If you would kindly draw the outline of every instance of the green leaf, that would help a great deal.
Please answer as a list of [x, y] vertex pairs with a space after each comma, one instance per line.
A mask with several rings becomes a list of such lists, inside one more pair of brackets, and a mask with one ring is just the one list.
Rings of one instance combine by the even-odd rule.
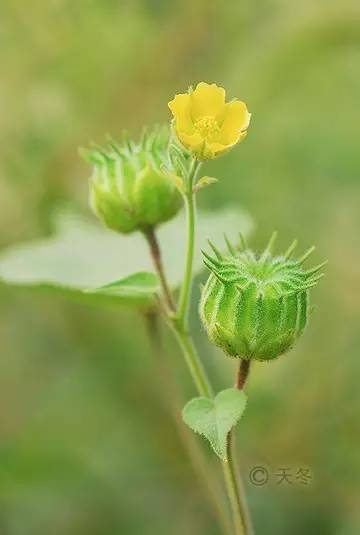
[[193, 188], [193, 192], [197, 192], [204, 188], [217, 182], [218, 182], [218, 179], [214, 177], [206, 176], [204, 176], [197, 181]]
[[159, 282], [157, 277], [155, 274], [146, 272], [139, 272], [122, 279], [94, 289], [89, 289], [85, 291], [90, 294], [97, 294], [129, 298], [137, 296], [146, 298], [147, 296], [152, 298], [159, 288]]
[[[147, 244], [141, 234], [121, 235], [102, 227], [98, 221], [67, 210], [61, 210], [54, 214], [54, 234], [50, 237], [12, 246], [2, 253], [0, 260], [0, 279], [6, 284], [63, 292], [73, 295], [84, 296], [89, 288], [98, 288], [106, 285], [112, 281], [120, 281], [140, 272], [154, 272]], [[248, 215], [239, 210], [229, 209], [221, 212], [199, 213], [198, 222], [198, 232], [194, 265], [195, 273], [203, 269], [203, 264], [200, 249], [206, 247], [206, 238], [211, 237], [216, 241], [221, 241], [224, 231], [235, 239], [239, 230], [248, 235], [252, 227], [252, 221]], [[184, 257], [186, 226], [184, 213], [158, 229], [158, 235], [168, 278], [173, 288], [177, 287], [182, 280]], [[133, 293], [130, 286], [125, 293], [119, 290], [118, 295], [111, 294], [112, 299], [123, 300], [133, 294], [135, 304], [140, 295], [137, 288]]]
[[235, 388], [230, 388], [221, 392], [213, 399], [202, 397], [195, 398], [188, 402], [184, 408], [182, 414], [184, 422], [194, 431], [204, 436], [210, 443], [215, 453], [223, 460], [227, 460], [227, 435], [240, 419], [245, 409], [246, 403], [246, 396], [244, 392]]

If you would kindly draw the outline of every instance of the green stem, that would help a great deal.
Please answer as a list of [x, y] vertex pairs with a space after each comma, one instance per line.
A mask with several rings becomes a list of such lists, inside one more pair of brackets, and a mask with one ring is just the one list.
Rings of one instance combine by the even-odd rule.
[[[234, 530], [235, 535], [252, 535], [252, 530], [245, 494], [243, 490], [242, 482], [239, 480], [240, 476], [236, 466], [235, 457], [233, 447], [233, 435], [231, 430], [227, 438], [227, 461], [222, 462], [223, 471], [225, 480], [226, 489], [231, 508]], [[184, 357], [196, 387], [200, 395], [210, 398], [213, 397], [212, 388], [207, 377], [200, 360], [195, 347], [190, 336], [186, 331], [182, 331], [175, 322], [173, 326], [178, 342], [182, 349]], [[247, 365], [249, 361], [242, 361], [244, 363], [244, 368], [240, 368], [237, 378], [236, 387], [241, 388], [244, 386], [249, 369]]]
[[[193, 185], [201, 164], [194, 158], [187, 178], [184, 196], [187, 216], [187, 238], [186, 255], [183, 284], [181, 290], [176, 315], [167, 314], [169, 322], [173, 329], [196, 387], [200, 395], [207, 397], [213, 397], [212, 388], [206, 374], [187, 328], [189, 307], [191, 295], [193, 260], [194, 256], [196, 207], [193, 189]], [[228, 497], [231, 505], [233, 518], [235, 535], [251, 535], [245, 524], [245, 512], [244, 498], [240, 492], [239, 483], [236, 476], [236, 470], [231, 445], [231, 432], [228, 436], [228, 462], [223, 462], [223, 469]]]
[[[209, 470], [208, 463], [203, 450], [193, 434], [183, 424], [179, 416], [183, 403], [178, 387], [169, 364], [169, 360], [166, 355], [158, 321], [158, 315], [156, 311], [150, 311], [144, 315], [147, 333], [152, 346], [156, 364], [158, 365], [158, 373], [155, 374], [155, 378], [159, 383], [159, 387], [160, 398], [163, 402], [166, 409], [170, 411], [180, 439], [188, 455], [194, 471], [205, 492], [207, 495], [216, 515], [221, 533], [228, 535], [232, 535], [232, 526], [224, 502], [219, 481], [213, 471]], [[166, 399], [163, 399], [164, 389], [166, 392]]]
[[177, 317], [179, 323], [183, 329], [186, 329], [188, 320], [188, 312], [191, 293], [193, 260], [194, 256], [195, 234], [196, 208], [195, 197], [193, 191], [193, 185], [201, 165], [202, 164], [195, 159], [193, 159], [186, 185], [186, 189], [184, 196], [187, 218], [187, 236], [186, 255], [184, 277], [179, 299]]
[[209, 381], [191, 337], [188, 333], [180, 328], [176, 321], [172, 324], [177, 339], [182, 351], [191, 375], [199, 394], [206, 397], [212, 397], [213, 395], [212, 388]]
[[252, 535], [254, 533], [249, 509], [245, 492], [243, 481], [241, 477], [241, 472], [236, 461], [235, 442], [235, 437], [232, 431], [230, 443], [229, 461], [232, 477], [235, 484], [236, 492], [236, 498], [237, 502], [236, 505], [237, 509], [236, 513], [237, 515], [239, 511], [241, 517], [244, 528], [245, 535]]
[[237, 535], [247, 535], [247, 532], [243, 515], [243, 509], [238, 485], [232, 448], [232, 434], [230, 431], [227, 441], [227, 454], [228, 460], [222, 462], [224, 476], [232, 513], [234, 529], [234, 533]]
[[[194, 162], [188, 178], [185, 200], [187, 215], [187, 244], [184, 279], [180, 295], [177, 315], [173, 324], [176, 336], [183, 352], [183, 354], [199, 394], [208, 397], [213, 397], [212, 389], [195, 348], [191, 338], [187, 332], [189, 302], [191, 297], [192, 271], [194, 253], [195, 235], [195, 218], [196, 210], [195, 199], [193, 191], [193, 184], [199, 167]], [[234, 458], [231, 445], [231, 433], [228, 434], [228, 462], [223, 462], [223, 469], [225, 480], [226, 488], [231, 507], [234, 526], [234, 531], [236, 535], [249, 535], [244, 514], [245, 509], [244, 498], [240, 492], [239, 482], [236, 476], [236, 472]], [[237, 387], [241, 389], [245, 382], [248, 370], [243, 370], [244, 380], [239, 377]]]
[[[187, 245], [184, 278], [179, 300], [177, 315], [172, 324], [194, 382], [198, 390], [199, 394], [208, 397], [212, 397], [212, 389], [206, 375], [191, 338], [187, 332], [189, 302], [191, 297], [192, 272], [195, 240], [195, 222], [196, 208], [193, 187], [194, 180], [198, 171], [199, 167], [194, 160], [189, 174], [185, 196], [184, 194], [187, 216]], [[228, 439], [228, 462], [223, 462], [223, 469], [225, 480], [226, 488], [231, 507], [234, 526], [234, 531], [236, 535], [247, 535], [250, 533], [247, 529], [244, 512], [245, 511], [244, 498], [241, 494], [238, 480], [236, 476], [236, 472], [234, 458], [231, 445], [232, 441], [232, 436], [229, 432]], [[244, 380], [238, 379], [238, 387], [242, 388], [247, 376], [248, 369], [244, 371]]]
[[[237, 466], [235, 451], [235, 442], [234, 429], [228, 433], [227, 440], [227, 457], [228, 461], [223, 463], [223, 469], [227, 485], [228, 493], [232, 511], [234, 527], [236, 535], [253, 535], [253, 530], [250, 515], [240, 471]], [[250, 369], [250, 360], [241, 358], [236, 376], [235, 387], [240, 390], [244, 388]]]

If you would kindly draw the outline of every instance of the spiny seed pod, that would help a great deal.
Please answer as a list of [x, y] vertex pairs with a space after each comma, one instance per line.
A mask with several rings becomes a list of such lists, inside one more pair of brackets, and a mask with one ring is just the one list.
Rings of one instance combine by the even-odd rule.
[[83, 157], [94, 165], [93, 174], [90, 180], [90, 204], [95, 214], [108, 228], [123, 233], [130, 233], [137, 230], [146, 231], [172, 218], [177, 212], [181, 205], [181, 197], [175, 186], [175, 182], [171, 175], [171, 163], [168, 155], [169, 135], [168, 129], [156, 127], [150, 132], [144, 131], [139, 144], [126, 139], [122, 147], [112, 141], [104, 148], [96, 147], [82, 151]]
[[326, 262], [307, 270], [301, 266], [315, 248], [310, 248], [299, 260], [292, 260], [291, 257], [297, 243], [295, 239], [284, 255], [272, 257], [271, 249], [276, 237], [274, 232], [267, 247], [261, 255], [256, 255], [248, 249], [244, 240], [241, 236], [242, 247], [240, 252], [233, 247], [225, 237], [230, 254], [224, 255], [209, 241], [215, 256], [211, 256], [204, 252], [204, 262], [212, 272], [203, 290], [200, 306], [200, 315], [211, 341], [225, 351], [229, 356], [250, 359], [271, 360], [291, 349], [304, 330], [308, 321], [309, 311], [309, 291], [323, 275], [320, 271]]

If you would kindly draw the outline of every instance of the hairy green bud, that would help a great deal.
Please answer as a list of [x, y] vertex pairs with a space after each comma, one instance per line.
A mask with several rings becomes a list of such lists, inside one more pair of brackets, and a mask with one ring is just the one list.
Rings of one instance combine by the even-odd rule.
[[136, 143], [127, 139], [120, 145], [111, 140], [105, 148], [96, 147], [81, 151], [86, 160], [93, 164], [93, 172], [90, 182], [90, 205], [95, 214], [108, 228], [123, 233], [130, 233], [138, 230], [145, 231], [171, 219], [178, 211], [181, 205], [181, 196], [177, 190], [175, 181], [172, 175], [171, 161], [168, 155], [169, 135], [168, 129], [156, 127], [151, 132], [144, 131], [140, 141]]
[[296, 246], [295, 240], [284, 255], [272, 257], [271, 249], [276, 236], [274, 232], [263, 254], [256, 255], [248, 248], [242, 237], [242, 248], [238, 252], [226, 238], [229, 254], [224, 255], [210, 242], [214, 257], [204, 252], [204, 262], [212, 272], [202, 292], [200, 307], [201, 318], [211, 341], [225, 351], [229, 356], [250, 359], [271, 360], [291, 349], [306, 327], [309, 314], [309, 291], [323, 275], [320, 271], [325, 263], [319, 265], [311, 269], [304, 269], [302, 265], [314, 248], [309, 249], [299, 260], [290, 259]]

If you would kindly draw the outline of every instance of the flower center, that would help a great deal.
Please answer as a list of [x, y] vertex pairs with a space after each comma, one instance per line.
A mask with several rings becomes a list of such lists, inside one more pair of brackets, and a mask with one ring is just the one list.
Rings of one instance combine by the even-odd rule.
[[204, 116], [196, 121], [194, 126], [196, 130], [206, 141], [211, 142], [216, 141], [220, 132], [220, 128], [216, 120], [213, 116]]

